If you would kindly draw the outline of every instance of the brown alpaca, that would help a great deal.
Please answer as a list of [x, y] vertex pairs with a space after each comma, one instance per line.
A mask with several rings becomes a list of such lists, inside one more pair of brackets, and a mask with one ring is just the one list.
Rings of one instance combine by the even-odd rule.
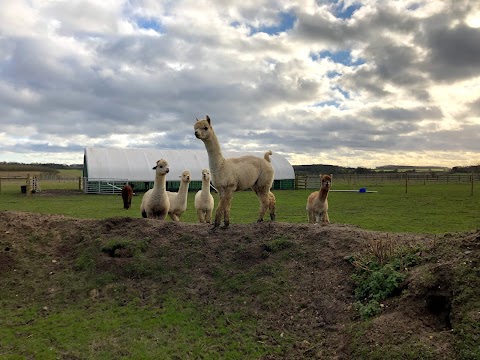
[[123, 187], [121, 192], [124, 206], [124, 209], [128, 209], [127, 210], [131, 207], [131, 203], [133, 195], [133, 190], [132, 186], [127, 184]]
[[253, 190], [258, 197], [261, 205], [259, 215], [257, 221], [261, 222], [268, 208], [268, 195], [274, 179], [274, 170], [270, 162], [271, 151], [267, 151], [263, 158], [252, 156], [244, 156], [236, 158], [225, 158], [222, 154], [219, 142], [211, 124], [208, 114], [204, 120], [197, 120], [194, 127], [196, 137], [204, 142], [208, 155], [212, 182], [218, 191], [220, 199], [215, 215], [214, 227], [219, 227], [223, 216], [224, 222], [224, 227], [229, 227], [231, 202], [234, 192], [250, 188]]
[[328, 175], [320, 175], [321, 182], [320, 191], [316, 191], [312, 193], [308, 196], [306, 209], [308, 214], [308, 219], [309, 223], [319, 223], [321, 220], [323, 224], [329, 223], [328, 208], [328, 193], [331, 187], [332, 181], [332, 174]]

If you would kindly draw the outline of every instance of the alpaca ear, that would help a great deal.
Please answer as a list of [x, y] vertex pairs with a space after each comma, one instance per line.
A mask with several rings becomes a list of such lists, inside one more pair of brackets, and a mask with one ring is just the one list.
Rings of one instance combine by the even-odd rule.
[[210, 119], [208, 115], [206, 115], [206, 119], [208, 123], [209, 125], [210, 123]]
[[196, 120], [198, 123], [199, 120], [196, 116]]
[[151, 169], [156, 170], [157, 166], [155, 166]]

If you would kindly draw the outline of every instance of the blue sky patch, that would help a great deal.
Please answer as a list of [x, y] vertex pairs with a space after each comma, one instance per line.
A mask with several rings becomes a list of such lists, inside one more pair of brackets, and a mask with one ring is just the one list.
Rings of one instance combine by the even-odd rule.
[[333, 106], [338, 108], [340, 105], [340, 103], [335, 100], [328, 100], [330, 101], [325, 101], [316, 103], [312, 106], [315, 107], [320, 107]]
[[350, 51], [344, 50], [334, 52], [327, 50], [325, 50], [318, 53], [311, 53], [310, 56], [312, 60], [317, 61], [323, 58], [330, 58], [333, 62], [342, 64], [346, 66], [356, 66], [364, 64], [366, 62], [362, 59], [358, 59], [353, 62]]
[[337, 18], [346, 19], [350, 19], [355, 11], [356, 11], [362, 7], [362, 5], [360, 4], [354, 4], [350, 6], [347, 6], [349, 7], [343, 9], [341, 6], [338, 6], [337, 9], [334, 14]]
[[334, 88], [341, 93], [345, 98], [346, 99], [350, 99], [350, 96], [348, 92], [339, 87]]
[[139, 28], [146, 29], [151, 29], [157, 32], [161, 33], [165, 32], [165, 30], [163, 26], [156, 20], [151, 18], [136, 18], [136, 23]]
[[327, 72], [327, 77], [330, 79], [337, 78], [335, 77], [340, 77], [342, 74], [340, 72], [334, 71], [331, 71]]
[[261, 32], [266, 33], [270, 35], [277, 35], [282, 32], [285, 32], [293, 28], [296, 18], [296, 16], [292, 13], [284, 12], [279, 13], [280, 22], [273, 26], [262, 26], [258, 28], [254, 28], [252, 27], [250, 35]]

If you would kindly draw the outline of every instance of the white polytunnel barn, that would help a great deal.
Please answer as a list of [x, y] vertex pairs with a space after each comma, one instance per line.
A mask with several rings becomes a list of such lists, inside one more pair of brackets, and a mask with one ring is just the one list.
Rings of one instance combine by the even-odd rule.
[[[178, 191], [181, 173], [185, 170], [189, 170], [191, 174], [190, 192], [201, 189], [201, 171], [209, 167], [207, 151], [203, 150], [168, 150], [146, 149], [99, 148], [87, 147], [84, 152], [83, 189], [84, 193], [107, 194], [117, 194], [121, 192], [121, 188], [127, 183], [133, 185], [135, 191], [145, 191], [153, 187], [155, 172], [152, 168], [156, 165], [156, 160], [165, 159], [169, 164], [170, 171], [167, 175], [167, 191]], [[295, 179], [294, 169], [285, 157], [274, 152], [270, 159], [275, 171], [273, 189], [294, 189]], [[237, 157], [245, 155], [251, 155], [263, 157], [264, 153], [256, 152], [239, 152], [223, 151], [225, 157]]]

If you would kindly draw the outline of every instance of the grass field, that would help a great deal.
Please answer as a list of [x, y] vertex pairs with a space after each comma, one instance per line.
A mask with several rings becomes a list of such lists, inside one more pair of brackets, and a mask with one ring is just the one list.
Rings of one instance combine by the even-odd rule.
[[[298, 226], [296, 232], [287, 224], [279, 224], [273, 236], [267, 225], [256, 225], [213, 232], [202, 226], [184, 226], [145, 220], [134, 220], [119, 217], [141, 218], [139, 207], [143, 193], [134, 197], [132, 209], [125, 211], [119, 195], [84, 195], [78, 189], [78, 181], [42, 181], [42, 192], [28, 196], [20, 191], [21, 182], [3, 182], [0, 194], [0, 211], [15, 210], [36, 213], [61, 214], [84, 219], [108, 219], [104, 221], [76, 221], [41, 218], [36, 214], [19, 218], [15, 214], [1, 213], [0, 230], [0, 359], [235, 359], [346, 358], [335, 356], [340, 350], [354, 359], [436, 359], [441, 358], [478, 359], [480, 288], [478, 233], [463, 237], [453, 233], [480, 228], [480, 188], [476, 183], [472, 197], [469, 184], [410, 185], [406, 194], [403, 184], [366, 185], [372, 193], [330, 192], [330, 221], [339, 224], [353, 224], [366, 229], [394, 232], [446, 234], [442, 236], [417, 235], [423, 245], [418, 249], [408, 240], [400, 249], [412, 249], [417, 265], [398, 267], [409, 276], [406, 289], [395, 298], [386, 301], [384, 317], [364, 320], [352, 315], [351, 267], [345, 258], [365, 249], [371, 236], [367, 232], [331, 227]], [[277, 202], [277, 223], [306, 223], [305, 201], [313, 190], [275, 191]], [[259, 202], [251, 191], [234, 194], [231, 223], [255, 223]], [[422, 307], [433, 299], [440, 299], [432, 307], [440, 319], [439, 303], [446, 299], [451, 306], [451, 324], [445, 328], [432, 321]], [[183, 222], [196, 222], [191, 192], [188, 209], [182, 217]], [[78, 194], [51, 194], [52, 189], [77, 190]], [[417, 312], [426, 316], [422, 321], [406, 317]], [[333, 189], [351, 189], [350, 185], [336, 182]], [[400, 238], [410, 239], [411, 234], [396, 234]], [[388, 232], [376, 235], [390, 240]], [[426, 237], [435, 238], [434, 242], [422, 242]]]
[[[329, 213], [331, 222], [357, 225], [365, 229], [398, 232], [434, 233], [457, 232], [480, 228], [480, 187], [476, 182], [473, 197], [470, 184], [458, 183], [424, 185], [420, 183], [409, 185], [407, 194], [404, 185], [384, 183], [370, 186], [366, 189], [377, 191], [377, 193], [330, 192], [329, 197]], [[27, 196], [20, 192], [20, 182], [7, 182], [3, 181], [0, 195], [0, 210], [13, 210], [65, 215], [82, 218], [106, 218], [120, 216], [141, 217], [139, 208], [143, 194], [139, 194], [133, 198], [131, 210], [123, 210], [122, 200], [119, 195], [72, 195], [44, 196], [40, 193]], [[314, 190], [283, 190], [275, 192], [277, 200], [277, 221], [282, 222], [301, 223], [306, 221], [305, 203], [307, 196]], [[232, 204], [231, 223], [248, 223], [256, 221], [258, 209], [258, 200], [251, 191], [235, 193]], [[40, 187], [45, 190], [54, 189], [78, 189], [78, 180], [69, 181], [43, 181]], [[188, 208], [181, 218], [186, 222], [196, 222], [196, 216], [193, 204], [194, 193], [189, 193]], [[333, 189], [352, 189], [347, 183], [334, 183]], [[214, 194], [216, 204], [218, 204], [218, 194]]]

